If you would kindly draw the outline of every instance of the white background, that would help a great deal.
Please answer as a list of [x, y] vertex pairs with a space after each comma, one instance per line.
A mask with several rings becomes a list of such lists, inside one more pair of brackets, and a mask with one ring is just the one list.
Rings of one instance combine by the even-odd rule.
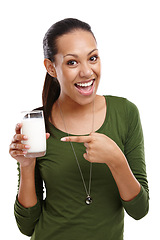
[[160, 99], [159, 95], [160, 65], [160, 1], [152, 0], [136, 0], [132, 1], [128, 0], [101, 0], [97, 1], [92, 0], [66, 1], [60, 0], [56, 1], [47, 0], [43, 1], [37, 0], [17, 1], [19, 0], [9, 1], [5, 0], [0, 2], [0, 89], [1, 119], [0, 127], [1, 137], [1, 160], [0, 176], [1, 188], [0, 206], [1, 226], [1, 236], [5, 239], [9, 239], [24, 240], [29, 238], [21, 234], [17, 228], [13, 213], [13, 209], [17, 188], [17, 172], [15, 160], [10, 157], [8, 153], [8, 147], [14, 134], [14, 129], [18, 119], [19, 111], [32, 109], [41, 105], [41, 95], [45, 74], [45, 69], [43, 65], [43, 55], [42, 42], [44, 34], [53, 23], [67, 17], [75, 17], [87, 22], [91, 25], [97, 39], [102, 62], [102, 77], [98, 92], [101, 94], [108, 94], [126, 97], [137, 105], [139, 109], [145, 138], [146, 159], [147, 169], [150, 191], [150, 212], [143, 220], [136, 221], [127, 216], [125, 218], [125, 240], [158, 239], [159, 221], [160, 210], [159, 207], [159, 175], [160, 159], [159, 154], [160, 116], [159, 111]]

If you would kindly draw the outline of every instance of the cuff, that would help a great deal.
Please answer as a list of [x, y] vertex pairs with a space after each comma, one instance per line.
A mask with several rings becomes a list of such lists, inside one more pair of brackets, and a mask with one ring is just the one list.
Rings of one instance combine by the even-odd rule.
[[138, 220], [142, 218], [148, 213], [149, 207], [149, 198], [148, 194], [143, 187], [142, 185], [141, 188], [140, 192], [135, 198], [130, 201], [124, 201], [122, 198], [121, 200], [124, 208], [129, 215], [135, 219]]
[[14, 208], [14, 210], [20, 214], [21, 215], [25, 217], [25, 216], [27, 217], [33, 215], [31, 216], [37, 215], [37, 212], [39, 212], [40, 206], [40, 204], [38, 200], [37, 201], [36, 205], [35, 205], [32, 207], [26, 208], [21, 205], [18, 200], [18, 196], [17, 194], [15, 203]]
[[32, 206], [34, 207], [27, 208], [23, 207], [19, 202], [18, 200], [18, 196], [17, 195], [16, 200], [14, 206], [14, 213], [19, 230], [24, 234], [28, 236], [31, 236], [34, 230], [36, 224], [39, 219], [39, 217], [41, 213], [41, 206], [39, 201], [37, 201], [36, 205]]

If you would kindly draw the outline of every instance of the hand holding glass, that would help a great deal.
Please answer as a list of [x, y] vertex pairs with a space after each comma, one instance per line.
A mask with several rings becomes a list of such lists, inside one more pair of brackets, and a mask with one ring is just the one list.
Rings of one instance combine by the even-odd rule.
[[35, 111], [22, 112], [23, 116], [22, 121], [22, 134], [26, 136], [27, 136], [28, 139], [22, 142], [25, 144], [29, 145], [30, 147], [30, 148], [25, 156], [25, 157], [30, 158], [40, 157], [45, 155], [46, 153], [46, 140], [45, 125], [44, 120], [43, 111], [39, 110], [35, 110]]

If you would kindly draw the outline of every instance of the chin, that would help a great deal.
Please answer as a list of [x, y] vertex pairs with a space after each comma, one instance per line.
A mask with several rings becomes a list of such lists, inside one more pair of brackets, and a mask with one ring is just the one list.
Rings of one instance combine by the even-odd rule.
[[80, 105], [83, 106], [88, 105], [86, 104], [91, 104], [94, 100], [96, 96], [96, 93], [93, 94], [89, 96], [86, 96], [76, 97], [75, 102]]

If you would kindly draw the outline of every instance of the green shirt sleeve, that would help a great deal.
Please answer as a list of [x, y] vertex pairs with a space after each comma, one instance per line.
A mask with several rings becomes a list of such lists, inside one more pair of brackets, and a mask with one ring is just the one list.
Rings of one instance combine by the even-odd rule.
[[[20, 231], [24, 234], [28, 236], [31, 236], [33, 233], [35, 226], [39, 219], [39, 217], [41, 213], [41, 208], [43, 197], [43, 184], [40, 175], [37, 165], [36, 164], [35, 171], [35, 180], [37, 199], [37, 203], [35, 206], [28, 208], [23, 207], [19, 202], [18, 200], [18, 196], [17, 195], [16, 200], [14, 206], [14, 214], [16, 219], [17, 225]], [[19, 180], [19, 184], [20, 182], [20, 171], [19, 162], [18, 164]], [[18, 187], [19, 189], [19, 185], [18, 183]]]
[[149, 205], [148, 202], [148, 195], [144, 188], [142, 187], [144, 186], [141, 186], [141, 190], [140, 192], [133, 200], [129, 201], [128, 202], [121, 199], [123, 206], [126, 211], [130, 216], [136, 220], [138, 220], [145, 216], [148, 212]]
[[140, 192], [133, 200], [126, 202], [122, 200], [122, 203], [127, 213], [132, 217], [137, 220], [142, 218], [143, 217], [148, 213], [149, 205], [149, 193], [147, 177], [146, 170], [145, 158], [144, 149], [144, 141], [142, 128], [138, 109], [137, 108], [134, 104], [128, 101], [127, 102], [126, 106], [127, 118], [127, 125], [128, 127], [126, 140], [124, 149], [124, 153], [126, 157], [130, 167], [134, 175], [138, 181], [141, 185], [141, 190]]

